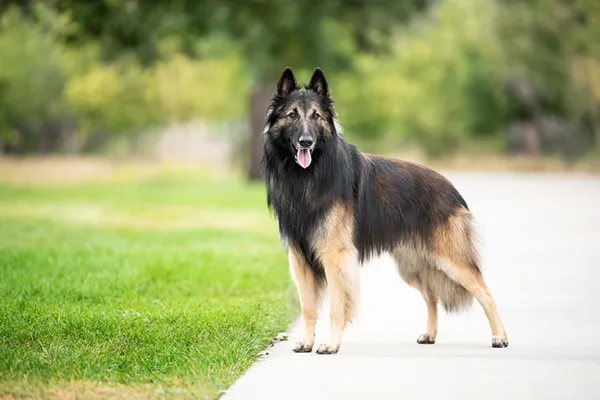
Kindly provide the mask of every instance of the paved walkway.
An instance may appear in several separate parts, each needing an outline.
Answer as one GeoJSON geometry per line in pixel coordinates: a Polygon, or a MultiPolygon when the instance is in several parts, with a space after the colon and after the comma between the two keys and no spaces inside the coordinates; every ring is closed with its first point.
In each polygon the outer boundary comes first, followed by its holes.
{"type": "MultiPolygon", "coordinates": [[[[417,345],[416,338],[425,328],[425,305],[419,294],[400,280],[386,256],[362,268],[362,311],[359,323],[347,329],[338,355],[294,354],[291,349],[299,334],[298,323],[290,332],[290,339],[269,349],[271,355],[257,362],[221,399],[227,400],[250,399],[437,399],[600,399],[600,178],[523,174],[448,174],[449,177],[463,194],[478,221],[478,229],[484,241],[482,248],[484,276],[494,296],[510,340],[510,346],[505,349],[491,349],[491,334],[483,310],[475,301],[469,313],[458,315],[440,314],[438,339],[436,345],[417,345]]],[[[326,341],[328,324],[326,312],[317,327],[316,344],[326,341]]]]}

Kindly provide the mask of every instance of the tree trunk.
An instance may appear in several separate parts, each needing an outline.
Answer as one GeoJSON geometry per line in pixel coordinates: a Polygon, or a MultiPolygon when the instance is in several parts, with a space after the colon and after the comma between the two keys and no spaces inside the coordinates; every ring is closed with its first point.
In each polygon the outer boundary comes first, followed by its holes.
{"type": "Polygon", "coordinates": [[[260,166],[260,162],[264,143],[263,131],[265,123],[266,112],[275,89],[272,84],[259,84],[252,89],[250,100],[250,122],[249,145],[250,153],[248,169],[248,177],[250,181],[262,180],[263,178],[260,166]]]}

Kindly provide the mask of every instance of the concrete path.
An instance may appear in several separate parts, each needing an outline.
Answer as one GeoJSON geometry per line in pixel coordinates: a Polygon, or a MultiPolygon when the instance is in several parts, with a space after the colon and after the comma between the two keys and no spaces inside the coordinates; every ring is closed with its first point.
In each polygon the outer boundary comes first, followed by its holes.
{"type": "MultiPolygon", "coordinates": [[[[425,328],[425,305],[419,294],[400,280],[387,256],[365,266],[362,271],[362,311],[359,323],[347,329],[338,355],[294,354],[291,349],[299,334],[298,323],[290,332],[290,340],[268,349],[271,354],[254,365],[221,399],[227,400],[250,399],[462,399],[600,399],[600,178],[555,175],[511,174],[470,174],[448,173],[449,177],[463,194],[478,222],[478,230],[483,240],[482,249],[484,276],[494,296],[510,340],[510,346],[505,349],[491,349],[491,334],[483,310],[475,301],[469,313],[458,315],[440,314],[439,332],[436,345],[417,345],[416,338],[425,328]]],[[[324,342],[327,337],[328,324],[326,311],[318,325],[316,343],[324,342]]]]}

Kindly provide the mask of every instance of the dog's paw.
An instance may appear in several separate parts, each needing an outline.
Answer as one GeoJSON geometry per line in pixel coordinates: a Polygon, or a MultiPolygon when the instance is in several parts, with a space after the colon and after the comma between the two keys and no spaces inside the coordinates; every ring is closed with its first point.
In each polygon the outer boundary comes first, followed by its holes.
{"type": "Polygon", "coordinates": [[[503,348],[508,347],[509,344],[508,339],[506,335],[502,336],[493,336],[492,339],[492,347],[495,348],[503,348]]]}
{"type": "Polygon", "coordinates": [[[338,352],[339,348],[339,346],[335,347],[328,344],[321,344],[317,350],[317,354],[335,354],[338,352]]]}
{"type": "Polygon", "coordinates": [[[296,353],[308,353],[312,352],[313,346],[312,342],[311,344],[310,344],[302,342],[296,342],[295,346],[292,350],[296,353]]]}
{"type": "Polygon", "coordinates": [[[417,340],[417,343],[422,344],[434,344],[435,342],[435,338],[432,334],[428,334],[427,333],[420,335],[417,340]]]}

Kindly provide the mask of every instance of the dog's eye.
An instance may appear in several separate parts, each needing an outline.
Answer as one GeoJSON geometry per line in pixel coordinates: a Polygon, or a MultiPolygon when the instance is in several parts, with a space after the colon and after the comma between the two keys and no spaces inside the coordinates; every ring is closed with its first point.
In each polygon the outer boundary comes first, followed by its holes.
{"type": "Polygon", "coordinates": [[[312,118],[316,120],[317,120],[321,118],[320,114],[319,113],[315,111],[314,113],[313,111],[312,118]]]}
{"type": "Polygon", "coordinates": [[[298,118],[298,114],[296,110],[294,110],[292,111],[288,114],[288,117],[291,119],[296,119],[298,118]]]}

